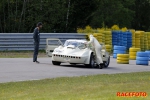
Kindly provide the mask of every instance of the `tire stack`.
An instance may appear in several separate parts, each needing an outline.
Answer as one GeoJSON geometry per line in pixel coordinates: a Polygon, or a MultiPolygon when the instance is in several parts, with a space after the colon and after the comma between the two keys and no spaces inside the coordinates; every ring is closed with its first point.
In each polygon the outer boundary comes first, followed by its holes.
{"type": "Polygon", "coordinates": [[[123,37],[123,32],[120,31],[118,31],[118,44],[117,44],[118,46],[126,46],[127,43],[126,37],[123,37]],[[123,42],[125,42],[123,43],[123,42]],[[125,44],[124,44],[125,43],[125,44]]]}
{"type": "Polygon", "coordinates": [[[132,34],[132,47],[135,47],[135,30],[130,30],[130,31],[132,34]]]}
{"type": "Polygon", "coordinates": [[[104,41],[105,45],[112,45],[112,35],[111,31],[105,31],[104,30],[103,35],[105,39],[105,43],[104,41]]]}
{"type": "Polygon", "coordinates": [[[144,51],[148,53],[149,57],[149,62],[150,60],[150,51],[144,51]]]}
{"type": "Polygon", "coordinates": [[[150,51],[144,51],[148,53],[149,57],[149,62],[150,60],[150,51]]]}
{"type": "Polygon", "coordinates": [[[129,64],[129,54],[117,54],[117,63],[120,64],[129,64]]]}
{"type": "Polygon", "coordinates": [[[148,43],[148,32],[145,32],[144,37],[144,48],[145,50],[149,50],[148,43]]]}
{"type": "Polygon", "coordinates": [[[150,32],[147,32],[147,36],[148,42],[148,50],[150,50],[150,32]]]}
{"type": "Polygon", "coordinates": [[[144,51],[145,51],[144,40],[144,31],[140,31],[140,42],[141,50],[144,51]]]}
{"type": "Polygon", "coordinates": [[[135,33],[135,46],[133,47],[137,48],[141,48],[140,37],[140,33],[141,32],[137,31],[135,33]]]}
{"type": "Polygon", "coordinates": [[[129,59],[132,60],[136,60],[136,55],[138,51],[142,51],[141,50],[140,48],[133,48],[133,47],[129,49],[129,59]]]}
{"type": "Polygon", "coordinates": [[[136,61],[136,65],[149,65],[149,54],[146,52],[137,52],[136,61]]]}
{"type": "Polygon", "coordinates": [[[113,54],[113,58],[117,58],[117,54],[125,54],[126,52],[126,47],[124,46],[116,46],[115,44],[113,54]]]}
{"type": "Polygon", "coordinates": [[[119,45],[127,47],[127,33],[125,32],[121,32],[120,35],[120,40],[119,38],[120,41],[118,42],[122,43],[119,45]]]}
{"type": "Polygon", "coordinates": [[[112,45],[105,45],[107,53],[108,51],[109,53],[110,55],[112,51],[112,45]]]}
{"type": "Polygon", "coordinates": [[[118,45],[119,40],[118,42],[119,37],[118,34],[120,32],[116,31],[112,31],[112,45],[115,46],[113,45],[118,45]]]}
{"type": "Polygon", "coordinates": [[[103,34],[101,33],[94,33],[93,35],[101,44],[103,39],[103,34]]]}
{"type": "Polygon", "coordinates": [[[131,46],[132,48],[132,34],[129,30],[127,33],[126,31],[127,37],[127,48],[128,50],[131,46]]]}

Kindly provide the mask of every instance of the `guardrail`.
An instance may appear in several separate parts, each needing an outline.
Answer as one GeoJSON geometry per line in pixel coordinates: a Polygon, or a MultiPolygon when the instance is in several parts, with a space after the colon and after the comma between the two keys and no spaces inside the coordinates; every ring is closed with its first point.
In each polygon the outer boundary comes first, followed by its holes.
{"type": "MultiPolygon", "coordinates": [[[[0,51],[6,51],[6,50],[10,51],[14,50],[12,51],[18,51],[22,50],[25,51],[29,51],[34,49],[33,46],[34,48],[33,43],[33,33],[0,33],[0,51]]],[[[86,35],[82,34],[72,33],[40,33],[40,48],[39,46],[40,50],[41,50],[45,49],[46,45],[46,39],[49,38],[59,38],[64,44],[65,40],[70,39],[86,39],[86,35]]]]}

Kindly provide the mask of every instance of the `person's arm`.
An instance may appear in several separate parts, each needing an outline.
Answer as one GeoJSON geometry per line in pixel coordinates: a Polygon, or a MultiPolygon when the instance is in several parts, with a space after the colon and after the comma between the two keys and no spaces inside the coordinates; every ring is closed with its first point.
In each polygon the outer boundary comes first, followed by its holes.
{"type": "Polygon", "coordinates": [[[37,27],[34,31],[33,36],[35,42],[38,42],[38,31],[37,27]]]}
{"type": "Polygon", "coordinates": [[[94,42],[94,38],[90,38],[90,41],[86,43],[88,44],[92,44],[90,43],[94,42]]]}

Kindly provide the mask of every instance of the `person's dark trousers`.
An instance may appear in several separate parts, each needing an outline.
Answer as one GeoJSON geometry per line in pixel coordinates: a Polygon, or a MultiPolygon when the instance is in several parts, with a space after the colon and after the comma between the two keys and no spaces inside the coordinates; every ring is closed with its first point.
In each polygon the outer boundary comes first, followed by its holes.
{"type": "Polygon", "coordinates": [[[36,42],[34,44],[34,51],[33,58],[33,62],[37,61],[37,59],[39,48],[39,44],[40,43],[36,42]]]}

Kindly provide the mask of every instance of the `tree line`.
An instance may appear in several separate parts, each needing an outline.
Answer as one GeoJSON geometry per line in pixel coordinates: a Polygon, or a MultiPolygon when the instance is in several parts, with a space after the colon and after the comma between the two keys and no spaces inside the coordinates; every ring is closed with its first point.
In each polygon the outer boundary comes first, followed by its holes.
{"type": "Polygon", "coordinates": [[[43,24],[42,32],[58,32],[56,33],[65,32],[63,33],[70,32],[76,32],[78,27],[79,28],[83,28],[88,25],[89,25],[93,28],[106,27],[110,27],[115,24],[119,25],[121,27],[126,27],[130,29],[142,30],[146,31],[150,31],[150,9],[149,11],[150,5],[150,0],[1,0],[0,3],[0,33],[28,33],[33,32],[34,27],[35,27],[37,22],[42,22],[43,24]]]}

